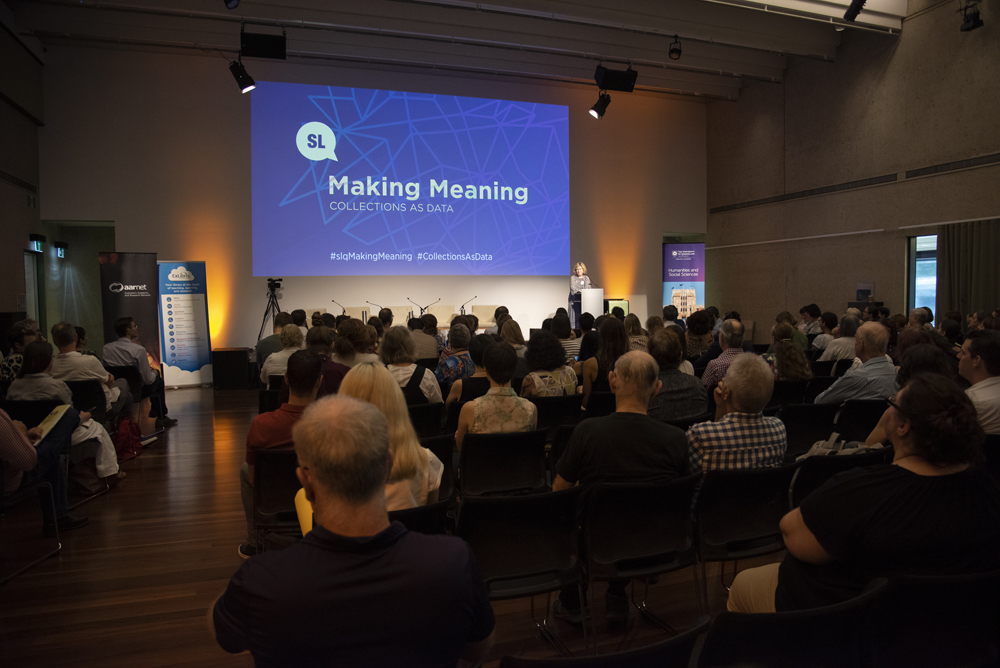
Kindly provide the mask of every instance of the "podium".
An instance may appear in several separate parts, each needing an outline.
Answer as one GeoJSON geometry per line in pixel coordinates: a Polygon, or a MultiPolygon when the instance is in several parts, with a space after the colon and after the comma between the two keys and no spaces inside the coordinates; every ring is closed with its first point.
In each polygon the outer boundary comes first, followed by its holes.
{"type": "Polygon", "coordinates": [[[581,301],[581,313],[591,313],[595,318],[604,314],[604,292],[602,288],[588,288],[580,291],[581,301]]]}

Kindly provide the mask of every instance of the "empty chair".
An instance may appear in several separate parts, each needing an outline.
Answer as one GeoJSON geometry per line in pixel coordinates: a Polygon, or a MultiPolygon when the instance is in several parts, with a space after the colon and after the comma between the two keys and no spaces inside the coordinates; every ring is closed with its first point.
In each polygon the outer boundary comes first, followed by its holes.
{"type": "Polygon", "coordinates": [[[774,382],[774,386],[771,397],[768,403],[769,407],[803,403],[807,386],[809,381],[800,381],[778,380],[774,382]]]}
{"type": "Polygon", "coordinates": [[[616,402],[614,393],[610,392],[592,392],[588,399],[584,417],[589,418],[606,416],[616,412],[616,402]]]}
{"type": "Polygon", "coordinates": [[[981,574],[939,576],[900,576],[893,578],[885,592],[872,605],[864,627],[871,668],[956,668],[960,666],[994,666],[1000,656],[1000,644],[998,640],[998,607],[1000,600],[1000,571],[981,574]]]}
{"type": "Polygon", "coordinates": [[[831,387],[838,379],[831,376],[820,376],[809,379],[804,399],[804,403],[814,403],[817,396],[831,387]]]}
{"type": "Polygon", "coordinates": [[[698,660],[698,668],[735,668],[745,666],[768,668],[859,668],[863,665],[862,634],[866,614],[876,600],[886,590],[886,578],[876,578],[859,597],[835,605],[798,611],[767,613],[746,613],[722,612],[711,625],[698,660]]]}
{"type": "Polygon", "coordinates": [[[877,425],[888,406],[884,400],[849,400],[844,403],[837,419],[835,430],[839,433],[841,438],[847,441],[859,441],[864,442],[877,425]]]}
{"type": "Polygon", "coordinates": [[[446,534],[448,527],[448,513],[452,504],[451,498],[435,503],[408,509],[392,511],[388,513],[389,519],[401,522],[408,530],[424,534],[446,534]]]}
{"type": "Polygon", "coordinates": [[[537,424],[538,429],[545,429],[559,425],[572,425],[579,421],[581,413],[582,394],[573,394],[573,395],[545,397],[532,396],[527,398],[536,406],[538,415],[537,424]]]}
{"type": "Polygon", "coordinates": [[[785,457],[787,461],[792,461],[798,456],[806,453],[816,441],[825,440],[830,436],[834,428],[834,420],[839,407],[834,404],[792,404],[781,407],[776,416],[785,424],[787,441],[785,457]]]}
{"type": "Polygon", "coordinates": [[[415,431],[420,438],[431,437],[438,435],[441,431],[441,421],[444,404],[440,402],[430,404],[409,405],[408,408],[409,415],[415,431]]]}
{"type": "Polygon", "coordinates": [[[278,450],[267,449],[254,451],[254,508],[255,528],[258,534],[258,545],[262,542],[259,537],[269,531],[282,534],[294,534],[300,531],[295,505],[295,497],[301,486],[296,474],[297,456],[294,450],[278,450]]]}
{"type": "Polygon", "coordinates": [[[811,366],[814,377],[832,376],[833,369],[835,364],[835,360],[830,360],[826,361],[812,361],[811,366]]]}
{"type": "Polygon", "coordinates": [[[546,430],[493,434],[466,434],[460,454],[459,474],[462,498],[492,494],[540,492],[548,489],[545,466],[545,452],[546,430]]]}
{"type": "Polygon", "coordinates": [[[441,501],[451,498],[455,490],[455,470],[454,457],[456,453],[454,433],[419,439],[421,445],[431,451],[442,463],[444,468],[437,498],[441,501]]]}
{"type": "Polygon", "coordinates": [[[687,418],[671,420],[664,420],[665,423],[673,425],[686,432],[692,425],[710,421],[714,419],[714,413],[704,413],[704,414],[687,418]]]}
{"type": "Polygon", "coordinates": [[[791,494],[791,502],[793,507],[798,507],[807,495],[821,486],[834,475],[853,468],[891,463],[894,450],[890,447],[857,454],[843,455],[814,456],[805,458],[801,463],[802,465],[792,485],[791,494]]]}
{"type": "Polygon", "coordinates": [[[523,658],[507,655],[500,661],[500,668],[621,668],[687,668],[696,640],[709,629],[710,619],[707,615],[697,619],[695,626],[681,634],[653,644],[625,651],[595,656],[581,657],[537,658],[523,658]]]}
{"type": "Polygon", "coordinates": [[[106,398],[101,381],[94,379],[89,380],[65,381],[73,396],[73,406],[79,411],[89,411],[92,415],[92,419],[99,424],[103,424],[107,421],[106,398]]]}

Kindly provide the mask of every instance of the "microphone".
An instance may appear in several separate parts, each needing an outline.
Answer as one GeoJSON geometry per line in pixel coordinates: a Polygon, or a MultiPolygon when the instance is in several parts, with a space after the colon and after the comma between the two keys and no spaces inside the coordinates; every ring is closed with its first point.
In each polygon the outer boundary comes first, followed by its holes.
{"type": "Polygon", "coordinates": [[[334,300],[331,300],[331,302],[335,304],[340,307],[341,307],[342,311],[342,315],[346,314],[346,308],[334,300]]]}
{"type": "Polygon", "coordinates": [[[366,300],[366,303],[375,306],[381,310],[383,307],[379,305],[372,302],[366,300]]]}
{"type": "Polygon", "coordinates": [[[464,315],[466,314],[465,309],[465,305],[477,298],[477,296],[474,296],[474,297],[468,300],[464,303],[461,306],[460,311],[460,315],[464,315]]]}

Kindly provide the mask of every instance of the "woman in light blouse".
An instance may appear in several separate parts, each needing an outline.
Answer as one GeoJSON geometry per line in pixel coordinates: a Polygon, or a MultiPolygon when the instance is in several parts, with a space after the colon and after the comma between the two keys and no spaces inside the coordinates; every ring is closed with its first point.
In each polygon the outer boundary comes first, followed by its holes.
{"type": "Polygon", "coordinates": [[[569,300],[570,312],[572,316],[572,327],[575,329],[579,328],[579,321],[581,314],[581,304],[579,300],[579,295],[582,289],[588,289],[592,287],[592,283],[587,273],[586,265],[582,262],[577,262],[570,278],[570,291],[569,300]]]}

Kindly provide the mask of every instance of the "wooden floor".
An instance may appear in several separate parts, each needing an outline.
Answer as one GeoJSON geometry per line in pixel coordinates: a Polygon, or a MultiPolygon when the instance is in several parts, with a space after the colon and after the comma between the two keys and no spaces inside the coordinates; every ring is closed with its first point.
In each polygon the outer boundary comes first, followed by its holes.
{"type": "MultiPolygon", "coordinates": [[[[249,655],[230,656],[217,647],[205,624],[206,610],[242,562],[236,551],[246,532],[238,479],[247,430],[257,411],[257,392],[187,389],[168,392],[169,413],[180,422],[135,460],[122,464],[129,477],[116,489],[72,511],[90,517],[89,526],[62,536],[62,552],[0,587],[0,666],[252,666],[249,655]]],[[[497,643],[485,665],[494,667],[503,655],[553,656],[557,653],[534,629],[527,599],[495,603],[497,643]]],[[[25,550],[43,550],[38,505],[31,499],[8,514],[0,528],[0,569],[9,573],[14,559],[26,560],[25,550]]],[[[690,569],[664,577],[649,592],[650,607],[678,630],[687,629],[698,616],[690,569]]],[[[634,620],[627,633],[612,635],[603,630],[603,587],[595,597],[601,653],[646,644],[667,637],[657,626],[634,620]]],[[[580,631],[556,619],[552,627],[575,654],[584,648],[580,631]]],[[[708,569],[713,615],[724,609],[725,596],[717,567],[708,569]]],[[[780,555],[740,564],[740,568],[775,561],[780,555]]],[[[537,616],[544,615],[545,597],[536,597],[537,616]]]]}

